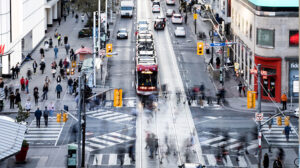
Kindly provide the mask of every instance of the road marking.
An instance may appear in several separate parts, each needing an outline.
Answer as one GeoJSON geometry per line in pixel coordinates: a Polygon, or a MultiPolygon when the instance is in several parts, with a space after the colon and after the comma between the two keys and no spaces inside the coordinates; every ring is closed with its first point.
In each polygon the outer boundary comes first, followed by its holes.
{"type": "Polygon", "coordinates": [[[208,160],[210,166],[216,166],[216,160],[215,156],[211,154],[207,154],[206,156],[208,160]]]}
{"type": "Polygon", "coordinates": [[[224,137],[222,136],[218,136],[218,137],[211,139],[210,139],[200,142],[200,144],[207,144],[207,145],[212,142],[217,141],[224,139],[224,137]]]}
{"type": "Polygon", "coordinates": [[[131,161],[129,160],[131,160],[128,153],[127,152],[124,156],[124,165],[130,165],[131,163],[131,161]]]}
{"type": "Polygon", "coordinates": [[[110,154],[109,156],[109,160],[108,165],[117,165],[117,154],[110,154]]]}
{"type": "Polygon", "coordinates": [[[134,81],[132,81],[132,87],[134,87],[134,81]]]}
{"type": "Polygon", "coordinates": [[[211,146],[215,147],[219,147],[227,143],[228,141],[230,143],[238,141],[235,139],[230,139],[227,141],[223,141],[219,143],[211,145],[211,146]]]}
{"type": "Polygon", "coordinates": [[[245,160],[244,156],[238,156],[239,162],[238,160],[239,167],[247,167],[247,164],[245,160]]]}
{"type": "Polygon", "coordinates": [[[105,140],[99,139],[98,137],[94,137],[87,140],[89,141],[98,142],[104,144],[106,144],[110,146],[114,145],[115,143],[110,142],[105,140]]]}
{"type": "Polygon", "coordinates": [[[134,139],[134,138],[127,136],[126,135],[115,132],[109,134],[112,135],[117,136],[123,138],[124,138],[128,140],[130,140],[134,139]]]}
{"type": "Polygon", "coordinates": [[[103,156],[102,154],[95,154],[93,165],[101,165],[103,156]]]}
{"type": "Polygon", "coordinates": [[[232,167],[233,165],[231,159],[229,155],[226,155],[226,160],[225,159],[223,159],[224,166],[232,167]],[[227,160],[227,161],[226,161],[227,160]]]}
{"type": "MultiPolygon", "coordinates": [[[[105,146],[98,144],[93,143],[89,143],[88,145],[95,148],[100,149],[105,148],[105,146]]],[[[87,141],[88,143],[88,140],[87,141]]]]}
{"type": "Polygon", "coordinates": [[[105,138],[106,139],[120,143],[126,142],[124,140],[116,139],[118,138],[111,137],[107,135],[102,135],[101,137],[105,138]]]}

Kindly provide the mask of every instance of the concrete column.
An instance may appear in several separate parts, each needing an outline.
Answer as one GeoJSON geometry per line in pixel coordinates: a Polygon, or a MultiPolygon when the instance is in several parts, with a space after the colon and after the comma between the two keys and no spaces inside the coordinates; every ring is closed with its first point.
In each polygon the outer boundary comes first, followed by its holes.
{"type": "Polygon", "coordinates": [[[47,10],[47,24],[48,26],[52,26],[53,22],[53,15],[52,8],[48,9],[47,10]]]}
{"type": "Polygon", "coordinates": [[[53,11],[53,18],[54,20],[58,19],[58,17],[57,12],[58,14],[57,7],[57,3],[52,7],[53,11]]]}

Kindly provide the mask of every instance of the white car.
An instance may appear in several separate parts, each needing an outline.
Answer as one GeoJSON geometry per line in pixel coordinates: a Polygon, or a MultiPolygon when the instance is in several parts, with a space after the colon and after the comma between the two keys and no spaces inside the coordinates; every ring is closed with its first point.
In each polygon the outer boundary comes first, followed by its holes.
{"type": "Polygon", "coordinates": [[[140,25],[148,25],[149,24],[147,20],[139,20],[137,24],[139,28],[140,25]]]}
{"type": "Polygon", "coordinates": [[[168,17],[172,17],[175,12],[176,11],[172,9],[168,9],[166,13],[167,18],[168,17]]]}
{"type": "Polygon", "coordinates": [[[117,39],[128,39],[128,33],[126,29],[124,28],[120,28],[117,33],[117,39]]]}
{"type": "Polygon", "coordinates": [[[175,5],[175,0],[166,0],[166,4],[169,5],[175,5]]]}
{"type": "Polygon", "coordinates": [[[184,27],[176,27],[175,32],[174,33],[176,37],[185,37],[186,36],[186,32],[184,27]]]}
{"type": "Polygon", "coordinates": [[[159,13],[160,11],[160,6],[158,5],[153,5],[152,10],[153,13],[159,13]]]}
{"type": "Polygon", "coordinates": [[[297,117],[299,117],[299,107],[294,110],[294,115],[297,117]]]}
{"type": "Polygon", "coordinates": [[[183,22],[183,16],[182,18],[181,14],[173,14],[173,15],[171,20],[173,24],[182,24],[183,22]]]}

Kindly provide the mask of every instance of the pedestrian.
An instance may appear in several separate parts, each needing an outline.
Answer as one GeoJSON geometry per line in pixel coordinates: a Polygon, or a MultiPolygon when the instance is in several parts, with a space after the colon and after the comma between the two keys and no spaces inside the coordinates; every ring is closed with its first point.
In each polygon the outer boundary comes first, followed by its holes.
{"type": "Polygon", "coordinates": [[[269,114],[269,116],[268,121],[269,119],[268,123],[269,127],[269,132],[271,132],[271,129],[274,122],[274,119],[273,119],[271,114],[269,114]]]}
{"type": "Polygon", "coordinates": [[[20,63],[17,63],[15,67],[15,75],[17,79],[20,71],[19,64],[20,63]]]}
{"type": "Polygon", "coordinates": [[[75,16],[76,21],[74,22],[77,23],[78,23],[78,19],[79,17],[77,13],[75,16]]]}
{"type": "Polygon", "coordinates": [[[26,92],[28,95],[29,91],[29,82],[28,78],[25,78],[25,84],[26,92]]]}
{"type": "Polygon", "coordinates": [[[70,48],[70,44],[65,44],[66,55],[70,54],[69,53],[70,48]]]}
{"type": "Polygon", "coordinates": [[[45,79],[45,84],[47,84],[49,86],[51,82],[48,76],[46,76],[45,79]]]}
{"type": "Polygon", "coordinates": [[[73,89],[72,93],[76,93],[76,91],[78,84],[78,79],[74,79],[73,84],[73,89]]]}
{"type": "Polygon", "coordinates": [[[64,80],[65,78],[65,72],[64,68],[60,68],[60,77],[61,75],[64,80]]]}
{"type": "Polygon", "coordinates": [[[82,23],[83,23],[85,19],[85,15],[83,14],[82,13],[81,18],[82,23]]]}
{"type": "Polygon", "coordinates": [[[276,160],[274,160],[273,164],[273,168],[282,168],[282,164],[278,156],[276,160]]]}
{"type": "Polygon", "coordinates": [[[46,65],[44,61],[41,61],[40,65],[40,69],[42,73],[43,75],[44,73],[44,72],[46,65]]]}
{"type": "Polygon", "coordinates": [[[38,103],[39,95],[38,87],[35,87],[33,90],[33,95],[35,100],[35,104],[37,107],[38,103]]]}
{"type": "Polygon", "coordinates": [[[134,145],[131,144],[128,149],[129,155],[129,159],[130,157],[131,162],[135,162],[135,158],[134,153],[135,153],[134,149],[134,145]]]}
{"type": "Polygon", "coordinates": [[[15,100],[15,96],[13,92],[11,91],[9,96],[10,104],[10,109],[14,109],[15,100]]]}
{"type": "Polygon", "coordinates": [[[72,94],[73,88],[73,81],[71,77],[68,79],[68,84],[69,94],[72,94]]]}
{"type": "Polygon", "coordinates": [[[45,100],[46,99],[47,100],[48,86],[46,82],[43,87],[43,99],[41,100],[45,100]]]}
{"type": "Polygon", "coordinates": [[[25,80],[23,76],[22,76],[20,80],[21,90],[21,91],[25,91],[25,80]]]}
{"type": "Polygon", "coordinates": [[[53,116],[55,109],[55,104],[52,102],[50,102],[49,106],[48,104],[49,116],[52,117],[53,116]]]}
{"type": "Polygon", "coordinates": [[[15,79],[16,74],[15,67],[13,65],[11,69],[12,73],[12,79],[15,79]]]}
{"type": "Polygon", "coordinates": [[[155,155],[158,155],[158,152],[157,154],[159,146],[158,140],[159,139],[155,138],[154,143],[154,151],[155,155]]]}
{"type": "Polygon", "coordinates": [[[53,78],[55,78],[56,73],[56,69],[52,69],[51,73],[52,73],[53,78]]]}
{"type": "Polygon", "coordinates": [[[53,50],[54,50],[55,58],[56,60],[57,58],[58,52],[59,50],[57,46],[55,46],[53,50]]]}
{"type": "Polygon", "coordinates": [[[34,63],[33,61],[32,65],[34,72],[35,75],[37,67],[38,66],[36,61],[34,59],[34,63]]]}
{"type": "Polygon", "coordinates": [[[241,97],[242,86],[242,82],[240,81],[238,85],[239,96],[241,97]]]}
{"type": "Polygon", "coordinates": [[[217,57],[216,60],[216,69],[219,69],[220,68],[220,64],[221,62],[219,57],[217,57]]]}
{"type": "Polygon", "coordinates": [[[27,73],[27,77],[30,81],[32,78],[31,77],[32,73],[30,68],[28,68],[27,73]]]}
{"type": "Polygon", "coordinates": [[[61,34],[59,34],[57,38],[58,41],[58,45],[56,46],[60,46],[61,44],[61,34]]]}
{"type": "Polygon", "coordinates": [[[287,109],[286,105],[287,101],[287,97],[285,93],[283,93],[281,97],[282,105],[282,109],[283,111],[287,109]]]}
{"type": "Polygon", "coordinates": [[[61,82],[61,76],[59,74],[56,79],[58,84],[59,83],[61,82]]]}
{"type": "Polygon", "coordinates": [[[122,167],[124,163],[125,153],[125,149],[122,147],[118,148],[118,152],[117,150],[119,157],[118,158],[120,162],[120,166],[122,167]]]}
{"type": "Polygon", "coordinates": [[[44,56],[44,49],[42,48],[40,48],[40,53],[42,59],[44,56]]]}
{"type": "Polygon", "coordinates": [[[67,17],[65,13],[63,16],[64,17],[64,21],[66,21],[66,17],[67,17]]]}
{"type": "Polygon", "coordinates": [[[62,68],[63,68],[63,62],[61,58],[59,62],[59,67],[62,68]]]}
{"type": "Polygon", "coordinates": [[[45,110],[44,110],[43,114],[45,125],[45,127],[48,127],[48,121],[49,111],[47,110],[47,106],[45,106],[45,110]]]}
{"type": "Polygon", "coordinates": [[[49,48],[53,48],[53,41],[51,37],[49,39],[49,48]]]}
{"type": "Polygon", "coordinates": [[[61,18],[59,16],[58,20],[59,26],[61,22],[61,18]]]}
{"type": "Polygon", "coordinates": [[[31,109],[31,105],[30,98],[28,98],[25,104],[25,109],[28,114],[29,114],[29,113],[31,109]]]}
{"type": "Polygon", "coordinates": [[[187,15],[187,13],[185,16],[185,24],[187,24],[187,18],[188,20],[187,15]]]}
{"type": "Polygon", "coordinates": [[[242,90],[245,98],[246,94],[246,85],[244,84],[242,88],[242,90]]]}
{"type": "Polygon", "coordinates": [[[269,157],[267,153],[265,153],[263,161],[263,167],[265,168],[269,168],[269,157]]]}
{"type": "Polygon", "coordinates": [[[35,112],[36,121],[36,125],[39,129],[40,127],[40,121],[42,114],[43,113],[39,110],[39,106],[35,112]]]}
{"type": "Polygon", "coordinates": [[[283,132],[284,133],[286,137],[286,141],[289,142],[289,136],[291,132],[292,131],[290,126],[288,125],[286,125],[283,132]]]}
{"type": "Polygon", "coordinates": [[[5,101],[8,97],[9,90],[7,84],[4,88],[5,97],[5,101]]]}
{"type": "Polygon", "coordinates": [[[19,89],[16,89],[15,98],[15,104],[19,105],[18,106],[19,109],[21,105],[21,95],[20,97],[19,89]]]}
{"type": "Polygon", "coordinates": [[[64,36],[64,44],[68,44],[68,36],[64,36]]]}
{"type": "Polygon", "coordinates": [[[57,99],[60,99],[60,94],[62,91],[62,87],[59,82],[56,87],[57,97],[57,99]]]}
{"type": "Polygon", "coordinates": [[[72,17],[73,19],[74,15],[75,12],[72,8],[72,17]]]}

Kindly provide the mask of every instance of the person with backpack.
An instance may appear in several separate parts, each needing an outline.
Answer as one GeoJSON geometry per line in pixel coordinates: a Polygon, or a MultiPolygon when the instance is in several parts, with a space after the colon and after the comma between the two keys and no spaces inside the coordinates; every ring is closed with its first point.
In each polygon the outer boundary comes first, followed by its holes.
{"type": "Polygon", "coordinates": [[[38,66],[36,61],[34,61],[32,65],[34,72],[35,75],[36,71],[36,70],[38,66]]]}
{"type": "Polygon", "coordinates": [[[57,97],[57,99],[60,99],[60,94],[62,91],[62,87],[59,82],[56,87],[57,97]]]}
{"type": "Polygon", "coordinates": [[[49,111],[47,110],[47,106],[45,106],[45,110],[44,110],[43,114],[45,125],[45,127],[48,127],[48,121],[49,111]]]}
{"type": "Polygon", "coordinates": [[[279,157],[278,156],[276,160],[274,160],[273,164],[273,168],[282,168],[283,167],[279,157]]]}

